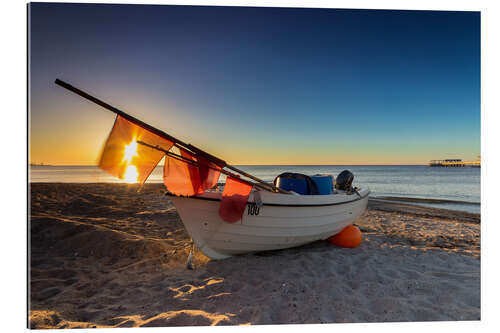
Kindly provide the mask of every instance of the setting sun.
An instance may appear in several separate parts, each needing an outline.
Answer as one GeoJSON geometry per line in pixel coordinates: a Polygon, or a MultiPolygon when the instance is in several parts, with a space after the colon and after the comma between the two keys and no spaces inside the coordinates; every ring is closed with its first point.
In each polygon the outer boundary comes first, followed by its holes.
{"type": "Polygon", "coordinates": [[[123,160],[126,162],[127,166],[126,170],[123,176],[125,178],[123,178],[126,183],[136,183],[138,179],[138,174],[137,169],[135,165],[131,165],[132,160],[134,156],[138,156],[137,149],[137,143],[135,138],[133,138],[133,139],[130,143],[124,147],[124,155],[123,160]]]}
{"type": "Polygon", "coordinates": [[[125,146],[124,151],[124,160],[128,163],[130,163],[133,157],[138,155],[137,152],[137,143],[135,139],[135,137],[130,144],[125,146]]]}

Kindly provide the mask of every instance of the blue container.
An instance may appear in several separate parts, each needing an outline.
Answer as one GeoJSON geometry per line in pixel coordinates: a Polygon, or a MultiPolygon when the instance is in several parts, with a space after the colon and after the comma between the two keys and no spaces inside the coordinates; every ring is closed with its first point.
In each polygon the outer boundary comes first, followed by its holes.
{"type": "Polygon", "coordinates": [[[332,175],[324,174],[323,175],[317,174],[319,175],[315,175],[311,176],[312,179],[316,184],[318,188],[320,196],[321,195],[325,195],[332,194],[333,192],[333,177],[332,175]]]}
{"type": "Polygon", "coordinates": [[[307,181],[305,178],[292,178],[278,177],[276,182],[276,186],[282,189],[289,191],[293,191],[297,193],[302,195],[306,195],[310,193],[309,192],[307,181]]]}

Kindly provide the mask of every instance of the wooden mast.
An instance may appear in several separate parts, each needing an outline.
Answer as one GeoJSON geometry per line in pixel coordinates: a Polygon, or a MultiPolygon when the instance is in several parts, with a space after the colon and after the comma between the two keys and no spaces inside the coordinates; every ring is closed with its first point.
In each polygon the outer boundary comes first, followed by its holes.
{"type": "Polygon", "coordinates": [[[142,121],[108,104],[97,98],[92,96],[85,92],[57,78],[54,83],[69,90],[95,103],[108,110],[149,131],[163,138],[173,142],[175,146],[179,148],[187,149],[205,158],[218,165],[221,169],[225,167],[253,180],[257,182],[265,189],[271,191],[289,194],[290,192],[279,188],[262,180],[235,167],[227,164],[224,160],[218,158],[194,146],[186,143],[142,121]]]}

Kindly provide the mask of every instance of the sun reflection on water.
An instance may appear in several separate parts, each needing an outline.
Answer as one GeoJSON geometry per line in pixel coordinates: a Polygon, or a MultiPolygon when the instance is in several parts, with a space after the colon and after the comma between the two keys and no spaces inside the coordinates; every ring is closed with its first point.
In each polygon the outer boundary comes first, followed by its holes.
{"type": "Polygon", "coordinates": [[[127,183],[136,183],[138,179],[138,174],[136,166],[132,165],[129,165],[126,170],[124,176],[124,181],[127,183]]]}

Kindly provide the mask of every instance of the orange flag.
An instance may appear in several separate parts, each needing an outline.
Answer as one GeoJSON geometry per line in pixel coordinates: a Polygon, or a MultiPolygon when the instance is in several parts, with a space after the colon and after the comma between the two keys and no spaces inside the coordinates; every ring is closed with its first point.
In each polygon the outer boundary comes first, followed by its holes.
{"type": "Polygon", "coordinates": [[[163,168],[163,181],[169,192],[178,195],[190,196],[203,193],[206,190],[216,185],[220,175],[220,167],[204,158],[198,155],[194,155],[183,149],[179,149],[182,157],[194,161],[196,165],[188,162],[168,155],[165,160],[165,164],[163,168]]]}
{"type": "Polygon", "coordinates": [[[231,223],[241,220],[248,200],[252,187],[253,186],[239,179],[228,176],[227,178],[222,197],[221,204],[219,208],[219,214],[224,221],[231,223]]]}
{"type": "MultiPolygon", "coordinates": [[[[171,156],[166,156],[164,167],[164,183],[168,191],[176,195],[190,196],[203,193],[203,190],[200,183],[200,179],[198,167],[187,162],[171,156]]],[[[196,159],[190,154],[180,148],[181,156],[196,161],[196,159]]]]}
{"type": "Polygon", "coordinates": [[[196,166],[186,161],[167,155],[164,167],[164,183],[170,193],[177,195],[191,196],[203,193],[207,189],[211,188],[216,185],[219,177],[221,168],[215,164],[198,155],[194,155],[183,149],[180,149],[181,156],[196,163],[196,166]]]}
{"type": "Polygon", "coordinates": [[[142,185],[165,154],[160,151],[137,143],[138,140],[154,146],[158,146],[164,150],[168,150],[173,146],[173,142],[163,138],[133,123],[118,115],[116,119],[112,130],[105,144],[99,163],[99,167],[112,175],[131,183],[140,182],[142,185]]]}

